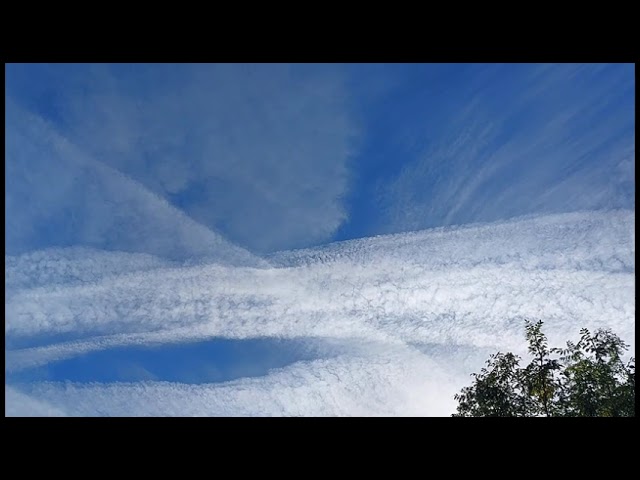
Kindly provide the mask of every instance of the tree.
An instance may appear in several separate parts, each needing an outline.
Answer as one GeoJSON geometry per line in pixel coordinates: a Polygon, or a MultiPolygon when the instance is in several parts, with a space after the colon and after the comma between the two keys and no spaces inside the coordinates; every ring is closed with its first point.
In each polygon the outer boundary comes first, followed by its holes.
{"type": "Polygon", "coordinates": [[[566,348],[549,348],[547,339],[542,331],[543,321],[534,323],[527,321],[524,326],[531,361],[525,368],[519,368],[522,358],[512,353],[498,353],[491,355],[479,374],[472,374],[475,380],[471,386],[463,388],[454,398],[459,402],[456,416],[635,416],[635,359],[631,358],[626,364],[622,356],[629,346],[608,329],[601,329],[592,334],[586,329],[580,330],[581,338],[576,344],[568,340],[566,348]]]}

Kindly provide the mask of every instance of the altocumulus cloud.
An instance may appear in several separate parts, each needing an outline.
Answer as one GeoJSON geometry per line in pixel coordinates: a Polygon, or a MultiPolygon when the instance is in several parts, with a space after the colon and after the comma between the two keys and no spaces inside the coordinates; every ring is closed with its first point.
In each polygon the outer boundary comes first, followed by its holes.
{"type": "Polygon", "coordinates": [[[6,337],[26,345],[6,351],[9,375],[94,351],[126,346],[151,346],[216,338],[301,338],[314,355],[262,375],[220,383],[194,384],[146,380],[124,383],[62,383],[46,381],[19,382],[6,388],[7,413],[46,415],[447,415],[455,409],[453,394],[468,382],[468,373],[480,368],[488,352],[497,349],[527,353],[522,337],[523,318],[543,318],[551,341],[557,343],[574,336],[580,327],[610,327],[632,343],[635,317],[634,282],[634,211],[613,210],[528,217],[505,222],[437,229],[343,242],[306,250],[283,251],[270,256],[271,267],[239,267],[220,265],[175,266],[152,263],[147,257],[139,262],[144,268],[93,278],[81,272],[85,261],[69,266],[59,254],[49,262],[46,253],[8,259],[14,274],[22,279],[7,296],[6,337]],[[75,338],[49,344],[28,346],[29,339],[72,333],[75,338]],[[55,279],[70,272],[82,281],[59,283],[55,279]],[[52,283],[38,271],[46,267],[52,283]]]}

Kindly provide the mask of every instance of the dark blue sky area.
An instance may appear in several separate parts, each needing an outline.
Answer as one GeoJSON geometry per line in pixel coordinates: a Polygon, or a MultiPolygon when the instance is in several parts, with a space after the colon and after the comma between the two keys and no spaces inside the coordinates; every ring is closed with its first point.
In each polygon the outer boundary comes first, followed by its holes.
{"type": "Polygon", "coordinates": [[[46,365],[42,367],[7,374],[8,381],[15,383],[34,381],[110,382],[133,382],[150,380],[178,382],[195,384],[228,381],[244,377],[264,376],[272,369],[284,367],[298,361],[311,360],[316,357],[303,340],[288,340],[268,338],[238,339],[216,339],[208,341],[182,344],[171,344],[159,346],[123,347],[97,351],[46,365]]]}

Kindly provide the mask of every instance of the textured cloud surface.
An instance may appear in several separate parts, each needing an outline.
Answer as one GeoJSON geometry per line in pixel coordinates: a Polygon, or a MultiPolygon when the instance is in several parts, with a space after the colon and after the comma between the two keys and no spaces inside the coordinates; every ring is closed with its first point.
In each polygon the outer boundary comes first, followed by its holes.
{"type": "Polygon", "coordinates": [[[279,252],[267,259],[273,266],[260,268],[223,265],[176,266],[148,257],[135,258],[84,250],[84,261],[68,260],[57,251],[7,258],[6,279],[13,278],[6,302],[7,368],[9,378],[71,358],[116,348],[162,348],[163,344],[221,339],[300,338],[304,349],[315,352],[260,376],[249,376],[222,383],[176,383],[140,376],[137,383],[63,383],[48,381],[15,382],[6,390],[7,414],[128,415],[448,415],[455,409],[453,394],[468,382],[468,374],[480,368],[488,353],[498,349],[526,353],[522,332],[524,318],[543,318],[550,340],[557,344],[575,336],[580,327],[610,327],[628,341],[633,343],[635,315],[634,211],[614,210],[523,218],[501,223],[446,228],[342,242],[312,249],[279,252]],[[109,275],[92,276],[92,255],[97,263],[111,261],[109,275]]]}

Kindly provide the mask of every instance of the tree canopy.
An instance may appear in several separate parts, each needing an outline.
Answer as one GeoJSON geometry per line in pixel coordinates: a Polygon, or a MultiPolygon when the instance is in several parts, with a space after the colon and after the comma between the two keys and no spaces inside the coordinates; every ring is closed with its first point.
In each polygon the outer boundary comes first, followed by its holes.
{"type": "Polygon", "coordinates": [[[454,417],[489,416],[635,416],[635,358],[625,362],[622,356],[629,346],[609,329],[599,329],[593,334],[586,328],[581,329],[579,342],[567,341],[566,348],[549,348],[546,336],[542,331],[543,321],[534,322],[526,321],[525,330],[531,361],[526,367],[520,367],[523,358],[512,353],[493,353],[480,372],[472,374],[474,381],[472,385],[464,388],[454,397],[459,403],[454,417]]]}

